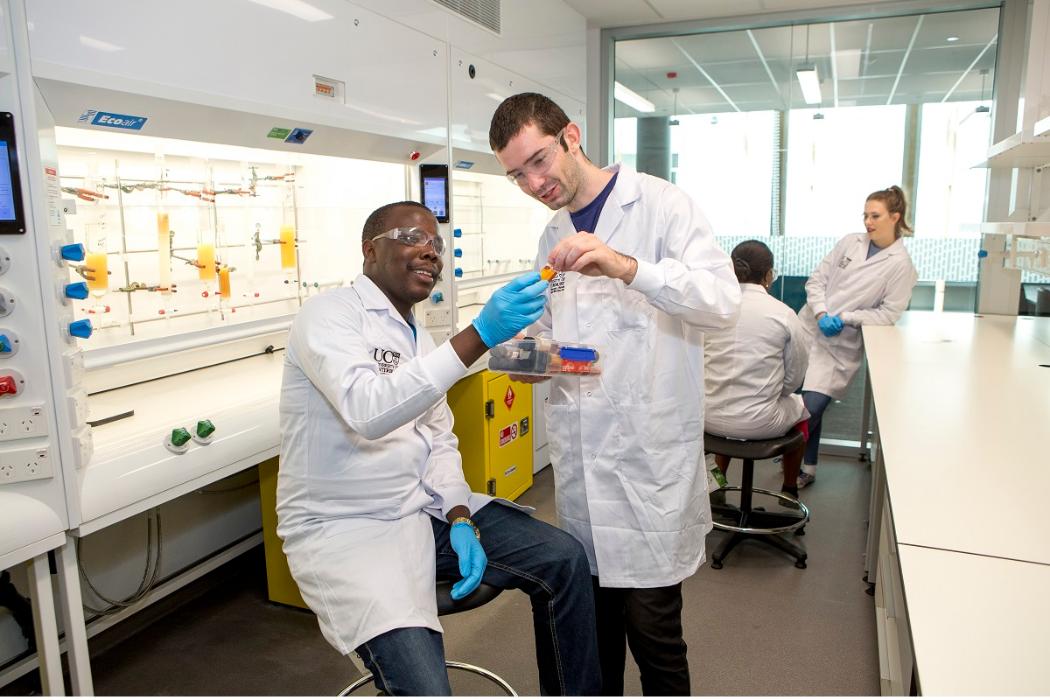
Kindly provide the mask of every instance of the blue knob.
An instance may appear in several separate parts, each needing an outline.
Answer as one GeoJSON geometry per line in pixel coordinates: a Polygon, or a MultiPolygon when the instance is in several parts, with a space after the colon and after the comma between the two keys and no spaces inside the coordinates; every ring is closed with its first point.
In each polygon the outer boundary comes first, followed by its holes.
{"type": "Polygon", "coordinates": [[[11,352],[11,344],[9,338],[5,334],[0,334],[0,353],[7,353],[11,352]]]}
{"type": "Polygon", "coordinates": [[[442,302],[444,298],[442,291],[436,291],[430,296],[432,303],[437,304],[442,302]]]}
{"type": "Polygon", "coordinates": [[[463,252],[461,248],[455,248],[454,247],[453,252],[454,257],[459,258],[463,257],[463,252]]]}
{"type": "Polygon", "coordinates": [[[462,230],[459,228],[455,228],[453,231],[453,237],[456,238],[461,238],[462,236],[462,230]]]}
{"type": "Polygon", "coordinates": [[[988,255],[988,251],[982,249],[978,251],[978,257],[981,259],[986,258],[988,255]]]}
{"type": "Polygon", "coordinates": [[[79,262],[85,260],[86,252],[83,244],[77,243],[72,244],[61,245],[60,254],[62,260],[79,262]]]}
{"type": "Polygon", "coordinates": [[[458,267],[454,269],[454,276],[458,278],[462,277],[463,275],[463,271],[462,269],[458,267]]]}
{"type": "Polygon", "coordinates": [[[64,293],[67,298],[77,299],[82,300],[87,298],[89,294],[89,289],[86,282],[76,282],[74,283],[66,284],[64,288],[64,293]]]}
{"type": "Polygon", "coordinates": [[[87,339],[92,335],[93,329],[90,319],[82,319],[70,323],[68,329],[71,336],[83,339],[87,339]]]}

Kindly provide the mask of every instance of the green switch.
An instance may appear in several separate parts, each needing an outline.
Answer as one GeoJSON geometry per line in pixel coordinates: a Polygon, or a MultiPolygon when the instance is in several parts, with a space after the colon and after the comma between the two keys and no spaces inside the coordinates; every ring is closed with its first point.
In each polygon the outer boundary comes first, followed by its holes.
{"type": "Polygon", "coordinates": [[[183,447],[191,438],[190,433],[184,428],[180,428],[173,429],[170,438],[170,443],[176,447],[183,447]]]}
{"type": "Polygon", "coordinates": [[[203,439],[207,439],[211,434],[215,432],[215,425],[209,420],[206,419],[198,421],[196,428],[196,437],[203,439]]]}

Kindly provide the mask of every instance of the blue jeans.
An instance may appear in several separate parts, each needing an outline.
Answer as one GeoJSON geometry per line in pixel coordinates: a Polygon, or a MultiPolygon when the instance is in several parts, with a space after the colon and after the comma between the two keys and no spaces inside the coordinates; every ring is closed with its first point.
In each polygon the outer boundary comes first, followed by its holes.
{"type": "Polygon", "coordinates": [[[805,407],[811,413],[808,420],[809,430],[809,438],[806,445],[804,457],[804,464],[814,466],[818,463],[823,414],[833,399],[829,396],[815,391],[803,391],[802,395],[805,407]]]}
{"type": "MultiPolygon", "coordinates": [[[[471,516],[480,531],[488,562],[482,581],[502,589],[518,589],[529,595],[532,606],[540,690],[542,695],[597,695],[602,688],[591,577],[586,555],[581,545],[569,534],[512,508],[496,503],[491,503],[471,516]]],[[[407,628],[392,631],[372,639],[357,650],[380,684],[380,668],[388,683],[382,689],[393,695],[440,695],[449,693],[441,635],[424,628],[407,628]]],[[[437,575],[440,580],[459,580],[458,557],[450,545],[448,523],[431,519],[435,536],[437,575]]]]}
{"type": "Polygon", "coordinates": [[[390,696],[452,696],[446,669],[442,635],[436,631],[423,627],[412,627],[392,630],[376,637],[358,647],[357,652],[373,675],[376,688],[390,696]]]}

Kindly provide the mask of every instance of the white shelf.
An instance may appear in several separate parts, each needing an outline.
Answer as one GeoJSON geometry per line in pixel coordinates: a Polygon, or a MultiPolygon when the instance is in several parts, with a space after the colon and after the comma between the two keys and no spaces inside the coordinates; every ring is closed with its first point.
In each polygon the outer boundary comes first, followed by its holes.
{"type": "Polygon", "coordinates": [[[972,167],[997,168],[1036,168],[1050,163],[1050,117],[1037,122],[1034,129],[1019,132],[989,147],[988,158],[972,167]]]}
{"type": "Polygon", "coordinates": [[[1029,238],[1046,238],[1050,237],[1050,222],[985,222],[980,225],[981,234],[998,234],[1024,237],[1029,238]]]}

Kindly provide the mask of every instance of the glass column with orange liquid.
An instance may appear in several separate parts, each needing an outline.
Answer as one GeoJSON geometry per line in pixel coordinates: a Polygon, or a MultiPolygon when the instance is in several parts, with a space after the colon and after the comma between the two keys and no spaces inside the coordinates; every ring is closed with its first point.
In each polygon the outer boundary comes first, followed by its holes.
{"type": "Polygon", "coordinates": [[[294,225],[281,225],[279,237],[282,269],[291,269],[296,267],[297,256],[296,243],[296,231],[294,225]]]}
{"type": "Polygon", "coordinates": [[[171,294],[172,283],[170,223],[168,213],[162,211],[157,213],[158,270],[159,274],[158,285],[162,294],[171,294]]]}
{"type": "Polygon", "coordinates": [[[108,256],[105,251],[87,252],[83,268],[88,287],[95,296],[103,296],[108,290],[108,256]]]}

